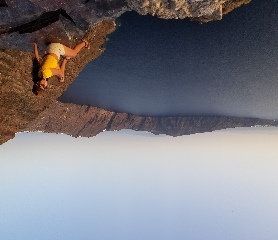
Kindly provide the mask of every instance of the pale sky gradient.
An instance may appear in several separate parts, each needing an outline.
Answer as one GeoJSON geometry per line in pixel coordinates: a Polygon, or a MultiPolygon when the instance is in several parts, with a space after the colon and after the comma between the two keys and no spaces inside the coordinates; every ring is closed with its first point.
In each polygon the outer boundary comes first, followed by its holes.
{"type": "Polygon", "coordinates": [[[163,135],[157,136],[147,133],[136,132],[129,130],[117,132],[105,132],[93,138],[74,138],[64,135],[36,133],[20,133],[13,139],[0,147],[0,239],[10,240],[71,239],[125,240],[144,239],[174,240],[183,239],[259,239],[278,239],[278,175],[278,128],[249,128],[247,129],[225,130],[212,133],[198,134],[174,138],[163,135]]]}

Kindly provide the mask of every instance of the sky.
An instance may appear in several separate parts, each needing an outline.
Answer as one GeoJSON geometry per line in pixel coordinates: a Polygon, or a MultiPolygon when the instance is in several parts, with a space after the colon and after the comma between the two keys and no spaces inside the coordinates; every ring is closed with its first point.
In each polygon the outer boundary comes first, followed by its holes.
{"type": "Polygon", "coordinates": [[[74,138],[61,134],[29,133],[18,133],[15,138],[0,146],[0,239],[10,240],[51,239],[98,239],[102,240],[115,239],[228,239],[278,239],[277,225],[278,221],[278,151],[277,147],[278,137],[278,128],[242,128],[218,131],[209,133],[178,137],[172,137],[128,130],[116,132],[104,132],[93,138],[74,138]]]}

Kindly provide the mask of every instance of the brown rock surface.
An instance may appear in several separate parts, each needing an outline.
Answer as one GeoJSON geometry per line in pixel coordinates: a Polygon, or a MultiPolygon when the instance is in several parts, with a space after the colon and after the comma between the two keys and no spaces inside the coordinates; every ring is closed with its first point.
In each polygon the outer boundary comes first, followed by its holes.
{"type": "Polygon", "coordinates": [[[115,24],[112,22],[103,21],[88,31],[86,37],[90,42],[91,46],[90,50],[83,48],[76,58],[70,60],[66,66],[65,83],[60,84],[56,77],[52,77],[49,81],[50,85],[47,92],[42,96],[35,96],[31,90],[33,85],[32,78],[32,60],[33,54],[29,52],[24,52],[16,50],[4,50],[0,51],[0,66],[1,70],[0,75],[0,138],[2,143],[14,137],[15,132],[17,132],[25,125],[36,118],[39,113],[43,111],[59,97],[67,88],[89,61],[99,56],[102,52],[99,47],[105,42],[105,36],[115,29],[115,24]]]}
{"type": "Polygon", "coordinates": [[[202,23],[217,20],[221,20],[223,15],[240,6],[248,3],[252,0],[127,0],[128,6],[139,13],[144,15],[148,14],[155,15],[161,18],[170,19],[174,18],[179,19],[190,18],[198,21],[202,23]]]}

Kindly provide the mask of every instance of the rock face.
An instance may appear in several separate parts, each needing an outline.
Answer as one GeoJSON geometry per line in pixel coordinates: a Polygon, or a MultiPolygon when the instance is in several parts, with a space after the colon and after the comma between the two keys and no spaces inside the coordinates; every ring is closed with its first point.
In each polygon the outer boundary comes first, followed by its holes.
{"type": "Polygon", "coordinates": [[[36,41],[41,49],[49,42],[60,42],[66,45],[73,47],[76,43],[88,30],[92,26],[103,20],[112,20],[128,9],[124,0],[58,0],[54,1],[48,0],[47,1],[41,0],[4,0],[7,6],[0,8],[0,49],[15,49],[27,51],[31,51],[31,47],[27,43],[32,41],[36,41]]]}
{"type": "Polygon", "coordinates": [[[128,6],[139,13],[144,15],[148,14],[155,15],[161,18],[170,19],[174,18],[178,19],[191,18],[197,20],[201,22],[206,22],[216,20],[221,20],[223,15],[229,12],[233,9],[243,4],[249,3],[251,0],[195,0],[127,0],[128,6]]]}
{"type": "Polygon", "coordinates": [[[56,77],[50,77],[48,91],[42,96],[35,96],[32,92],[33,81],[32,80],[32,53],[15,50],[4,50],[0,51],[0,119],[0,142],[4,142],[14,137],[15,132],[18,132],[25,125],[36,118],[39,113],[43,111],[59,97],[67,88],[89,61],[96,58],[102,53],[102,49],[99,48],[105,41],[105,36],[116,28],[112,22],[103,21],[90,29],[87,33],[86,37],[89,41],[91,45],[90,50],[84,49],[73,59],[69,60],[66,67],[65,80],[63,84],[59,83],[56,77]]]}
{"type": "MultiPolygon", "coordinates": [[[[144,130],[159,133],[164,133],[175,136],[177,135],[208,131],[229,127],[257,125],[257,121],[241,120],[226,118],[217,119],[213,118],[206,119],[200,118],[149,118],[136,116],[128,114],[118,114],[90,107],[71,105],[72,115],[67,115],[66,119],[71,119],[70,129],[66,130],[59,118],[59,114],[69,108],[68,105],[57,103],[56,99],[62,94],[87,63],[100,55],[103,51],[102,45],[106,40],[106,35],[115,30],[114,19],[124,12],[134,10],[142,14],[150,14],[165,18],[183,18],[187,17],[202,22],[221,19],[223,14],[228,12],[242,4],[250,2],[250,0],[58,0],[54,1],[36,0],[0,0],[0,50],[0,89],[0,144],[14,137],[15,133],[22,130],[29,130],[55,131],[49,128],[51,120],[44,130],[42,125],[36,126],[37,120],[41,123],[42,117],[34,121],[40,113],[57,117],[52,119],[57,123],[57,132],[64,132],[76,136],[92,136],[105,129],[116,129],[129,128],[137,130],[144,130]],[[48,93],[41,97],[37,97],[31,92],[32,86],[32,46],[28,43],[35,40],[39,46],[39,53],[43,56],[46,45],[51,42],[59,42],[72,47],[83,37],[87,38],[91,44],[91,51],[82,50],[78,56],[68,62],[66,70],[65,83],[61,84],[54,77],[49,81],[50,85],[48,93]],[[75,118],[80,114],[87,117],[81,121],[75,118]],[[204,128],[205,122],[212,126],[204,128]],[[89,124],[94,123],[94,119],[98,119],[98,124],[89,124]],[[79,134],[73,130],[80,129],[79,134]],[[88,112],[93,113],[88,116],[88,112]],[[77,124],[75,128],[73,122],[77,124]]],[[[263,122],[259,125],[274,124],[263,122]]]]}

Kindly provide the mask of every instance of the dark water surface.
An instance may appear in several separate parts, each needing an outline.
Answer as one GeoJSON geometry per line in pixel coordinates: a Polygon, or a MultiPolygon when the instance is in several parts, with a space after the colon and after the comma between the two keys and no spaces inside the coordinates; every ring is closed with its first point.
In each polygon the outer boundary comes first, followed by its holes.
{"type": "Polygon", "coordinates": [[[63,95],[59,101],[96,106],[115,111],[154,116],[177,115],[183,116],[188,115],[219,115],[278,119],[278,0],[252,0],[251,3],[233,11],[224,17],[222,21],[213,22],[202,25],[188,20],[164,20],[149,16],[140,16],[133,12],[126,13],[119,19],[120,27],[109,37],[104,54],[94,61],[88,64],[75,81],[63,95]]]}

